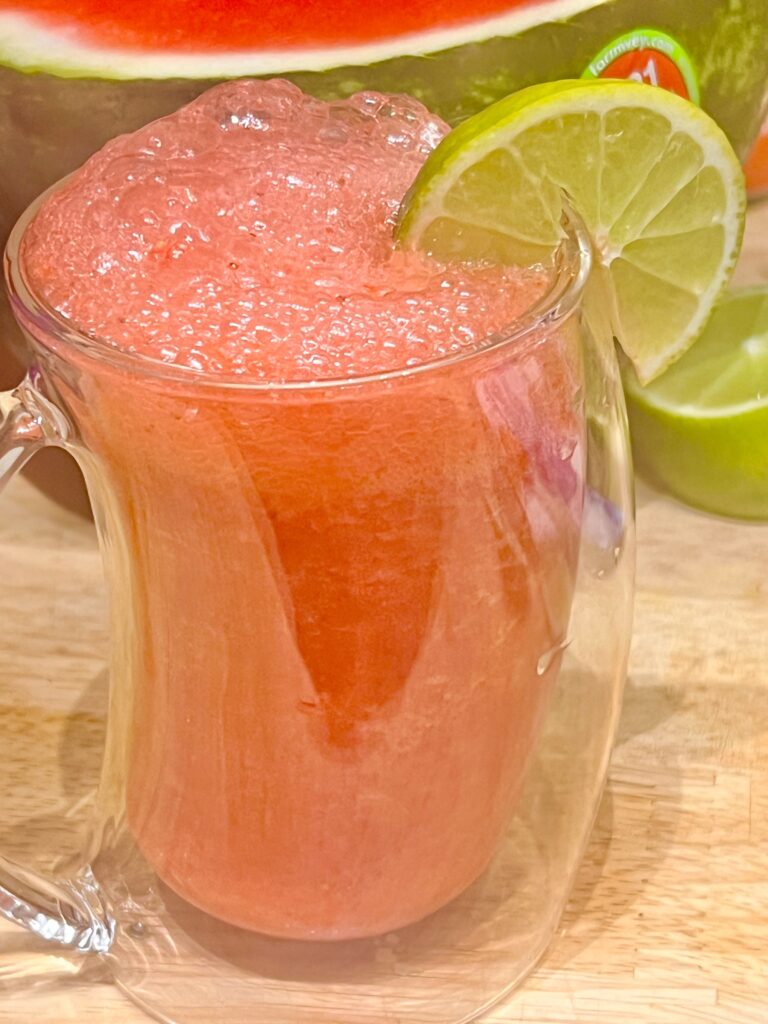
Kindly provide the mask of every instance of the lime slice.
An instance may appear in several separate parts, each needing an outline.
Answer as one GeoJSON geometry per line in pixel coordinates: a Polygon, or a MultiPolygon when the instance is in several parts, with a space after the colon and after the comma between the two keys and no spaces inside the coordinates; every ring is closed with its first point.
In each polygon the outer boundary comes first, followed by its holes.
{"type": "Polygon", "coordinates": [[[768,519],[768,288],[753,288],[730,292],[715,311],[698,343],[649,387],[641,387],[634,373],[627,367],[625,382],[635,460],[639,470],[686,502],[715,513],[743,518],[768,519]]]}
{"type": "Polygon", "coordinates": [[[459,125],[429,156],[403,203],[397,229],[398,240],[446,259],[477,259],[516,264],[545,259],[561,237],[560,223],[564,194],[585,221],[604,272],[593,276],[591,298],[607,311],[615,335],[644,383],[660,373],[694,342],[728,280],[739,249],[744,223],[745,201],[743,171],[724,133],[703,111],[668,91],[628,81],[559,81],[532,86],[497,103],[459,125]]]}

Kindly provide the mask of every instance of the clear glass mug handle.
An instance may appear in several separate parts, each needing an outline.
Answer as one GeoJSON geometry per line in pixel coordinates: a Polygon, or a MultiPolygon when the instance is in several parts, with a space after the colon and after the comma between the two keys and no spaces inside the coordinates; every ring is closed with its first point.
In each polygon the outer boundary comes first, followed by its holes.
{"type": "MultiPolygon", "coordinates": [[[[92,874],[88,867],[73,879],[58,879],[43,876],[0,856],[0,915],[52,943],[82,952],[105,952],[110,948],[114,935],[114,927],[92,874]]],[[[0,393],[0,491],[37,451],[49,445],[68,447],[69,426],[66,418],[39,388],[39,372],[33,369],[14,391],[0,393]]]]}

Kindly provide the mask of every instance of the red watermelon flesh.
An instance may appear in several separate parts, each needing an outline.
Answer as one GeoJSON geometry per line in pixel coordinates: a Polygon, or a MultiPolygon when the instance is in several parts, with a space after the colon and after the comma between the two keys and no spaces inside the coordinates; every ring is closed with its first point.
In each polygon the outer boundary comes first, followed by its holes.
{"type": "Polygon", "coordinates": [[[79,38],[94,45],[136,49],[163,49],[188,52],[219,52],[235,50],[277,50],[354,45],[441,28],[456,27],[521,8],[550,6],[554,0],[393,0],[384,4],[366,4],[356,0],[283,0],[271,4],[258,0],[227,0],[214,4],[207,0],[164,0],[159,4],[132,3],[119,0],[28,0],[24,3],[0,2],[0,11],[11,11],[43,17],[50,28],[77,25],[79,38]]]}

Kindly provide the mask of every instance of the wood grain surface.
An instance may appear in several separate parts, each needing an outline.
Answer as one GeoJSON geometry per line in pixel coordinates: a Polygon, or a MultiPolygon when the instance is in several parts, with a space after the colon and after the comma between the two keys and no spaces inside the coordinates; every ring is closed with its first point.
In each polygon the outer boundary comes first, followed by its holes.
{"type": "MultiPolygon", "coordinates": [[[[596,828],[560,931],[542,964],[510,1001],[490,1014],[487,1021],[533,1024],[765,1024],[768,1020],[768,526],[730,522],[698,514],[641,485],[638,491],[638,585],[632,658],[619,738],[596,828]]],[[[76,849],[99,768],[104,723],[106,630],[100,566],[92,527],[57,507],[18,478],[0,500],[0,850],[47,865],[55,854],[76,849]]],[[[147,1019],[121,996],[97,966],[49,954],[22,931],[0,923],[0,1024],[77,1021],[141,1024],[147,1019]]],[[[739,281],[768,280],[768,205],[752,212],[739,281]]]]}

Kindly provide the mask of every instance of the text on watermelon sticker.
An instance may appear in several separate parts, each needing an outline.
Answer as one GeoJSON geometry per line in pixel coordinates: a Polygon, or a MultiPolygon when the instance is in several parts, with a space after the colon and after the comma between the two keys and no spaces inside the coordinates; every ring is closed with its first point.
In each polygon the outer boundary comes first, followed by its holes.
{"type": "Polygon", "coordinates": [[[699,92],[698,81],[694,66],[687,52],[674,38],[658,30],[642,28],[624,34],[608,43],[596,56],[582,74],[582,78],[603,78],[628,79],[664,88],[694,102],[699,105],[699,92]]]}

